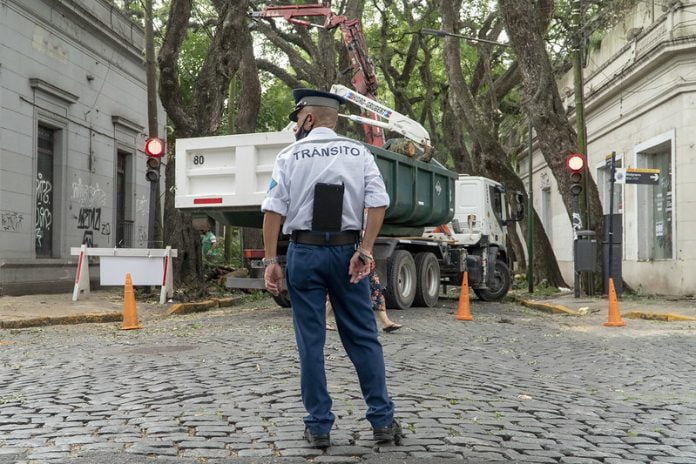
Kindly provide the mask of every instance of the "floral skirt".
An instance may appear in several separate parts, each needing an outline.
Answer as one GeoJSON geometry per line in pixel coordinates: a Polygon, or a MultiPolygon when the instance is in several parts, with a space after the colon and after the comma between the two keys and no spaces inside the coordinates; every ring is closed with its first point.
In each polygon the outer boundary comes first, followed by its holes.
{"type": "Polygon", "coordinates": [[[377,273],[373,271],[369,276],[370,281],[371,297],[372,307],[374,311],[386,311],[386,307],[384,295],[384,289],[379,280],[377,273]]]}

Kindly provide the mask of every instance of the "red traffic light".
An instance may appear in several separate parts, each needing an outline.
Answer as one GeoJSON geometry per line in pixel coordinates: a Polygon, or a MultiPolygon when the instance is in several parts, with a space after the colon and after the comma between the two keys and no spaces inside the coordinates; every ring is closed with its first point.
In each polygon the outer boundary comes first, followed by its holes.
{"type": "Polygon", "coordinates": [[[154,157],[159,157],[163,156],[165,150],[165,146],[164,141],[156,137],[153,137],[146,140],[144,148],[145,153],[149,156],[154,157]]]}
{"type": "Polygon", "coordinates": [[[583,155],[576,153],[572,153],[567,156],[565,161],[566,167],[569,171],[574,173],[579,172],[583,170],[585,166],[585,159],[583,155]]]}

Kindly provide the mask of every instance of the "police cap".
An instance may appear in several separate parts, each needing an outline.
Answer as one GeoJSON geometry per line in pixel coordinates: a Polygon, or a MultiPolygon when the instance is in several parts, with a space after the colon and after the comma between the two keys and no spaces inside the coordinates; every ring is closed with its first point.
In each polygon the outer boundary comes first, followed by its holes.
{"type": "Polygon", "coordinates": [[[289,119],[294,122],[297,122],[297,114],[304,106],[317,106],[333,108],[338,111],[340,104],[347,103],[345,99],[339,95],[328,92],[305,88],[299,88],[292,91],[293,97],[296,103],[294,111],[289,115],[289,119]]]}

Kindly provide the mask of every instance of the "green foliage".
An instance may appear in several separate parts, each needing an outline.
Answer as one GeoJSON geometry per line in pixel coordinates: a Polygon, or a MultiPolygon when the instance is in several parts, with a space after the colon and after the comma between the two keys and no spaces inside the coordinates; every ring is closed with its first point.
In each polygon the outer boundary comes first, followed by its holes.
{"type": "Polygon", "coordinates": [[[240,267],[242,261],[238,228],[229,228],[230,232],[232,235],[230,250],[230,261],[226,260],[225,255],[226,241],[223,235],[216,237],[218,244],[211,256],[203,257],[205,265],[211,267],[227,265],[234,267],[240,267]]]}
{"type": "Polygon", "coordinates": [[[549,44],[549,51],[551,58],[559,68],[563,69],[561,64],[567,61],[572,50],[576,49],[579,37],[583,47],[587,49],[597,48],[604,33],[611,28],[618,24],[624,19],[626,14],[638,4],[641,0],[585,0],[581,2],[577,0],[556,0],[554,15],[547,34],[547,40],[549,44]]]}
{"type": "Polygon", "coordinates": [[[182,96],[181,94],[182,101],[185,105],[189,105],[198,73],[204,62],[206,55],[211,44],[211,36],[198,30],[189,30],[183,43],[179,57],[179,74],[182,96]]]}
{"type": "Polygon", "coordinates": [[[145,10],[144,3],[139,0],[112,0],[116,7],[126,16],[132,21],[138,24],[142,27],[144,27],[145,14],[145,10]]]}
{"type": "Polygon", "coordinates": [[[283,129],[289,122],[288,115],[293,109],[291,90],[280,80],[264,73],[260,75],[263,92],[257,125],[257,131],[262,132],[277,131],[283,129]]]}
{"type": "MultiPolygon", "coordinates": [[[[556,287],[550,285],[546,280],[542,280],[541,282],[535,283],[534,292],[531,296],[542,297],[548,297],[556,295],[560,293],[560,290],[556,287]]],[[[512,290],[528,292],[528,281],[525,274],[516,274],[513,279],[512,286],[512,290]]]]}

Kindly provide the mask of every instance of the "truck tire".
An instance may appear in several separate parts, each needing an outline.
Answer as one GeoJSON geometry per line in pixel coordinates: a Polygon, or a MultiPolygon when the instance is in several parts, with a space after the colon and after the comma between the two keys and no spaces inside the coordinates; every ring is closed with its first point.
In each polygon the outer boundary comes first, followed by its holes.
{"type": "Polygon", "coordinates": [[[391,309],[407,309],[412,305],[416,292],[416,283],[417,279],[416,266],[413,258],[410,253],[404,250],[396,250],[389,259],[387,265],[387,278],[385,288],[385,296],[386,306],[391,309]]]}
{"type": "Polygon", "coordinates": [[[281,307],[286,308],[290,308],[291,304],[289,296],[287,290],[283,290],[283,291],[278,294],[280,295],[272,295],[273,298],[276,303],[281,307]]]}
{"type": "Polygon", "coordinates": [[[501,301],[507,293],[511,284],[511,278],[508,266],[502,261],[496,259],[493,283],[488,289],[474,289],[474,291],[479,298],[484,301],[501,301]]]}
{"type": "Polygon", "coordinates": [[[435,255],[429,252],[420,252],[415,257],[415,262],[417,274],[416,291],[413,305],[419,307],[434,307],[438,300],[440,289],[440,272],[439,263],[435,255]]]}

